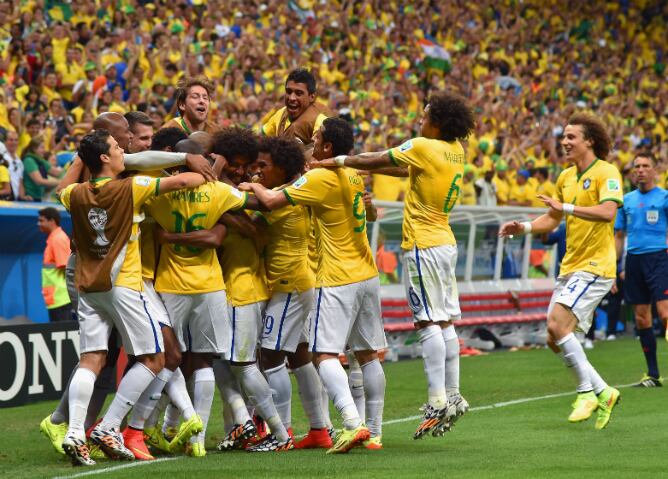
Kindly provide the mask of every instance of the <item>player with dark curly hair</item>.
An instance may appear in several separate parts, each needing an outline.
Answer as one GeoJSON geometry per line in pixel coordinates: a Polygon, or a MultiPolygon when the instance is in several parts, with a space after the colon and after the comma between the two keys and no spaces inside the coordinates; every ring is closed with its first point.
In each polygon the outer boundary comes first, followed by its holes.
{"type": "Polygon", "coordinates": [[[459,392],[459,341],[452,322],[461,318],[455,272],[457,257],[457,244],[448,220],[449,214],[457,202],[464,173],[465,153],[459,141],[467,138],[474,128],[475,120],[470,106],[464,98],[449,92],[438,92],[430,96],[420,124],[422,136],[407,141],[398,147],[386,151],[349,156],[343,155],[317,163],[325,167],[350,167],[363,170],[378,170],[392,166],[407,167],[410,187],[405,199],[402,248],[406,294],[413,313],[419,339],[422,345],[425,371],[428,382],[428,401],[425,407],[424,419],[414,434],[415,440],[431,432],[435,436],[441,435],[451,427],[454,421],[468,410],[468,403],[459,392]]]}
{"type": "MultiPolygon", "coordinates": [[[[311,227],[311,219],[307,206],[288,204],[271,212],[257,213],[256,221],[266,228],[269,237],[264,259],[270,296],[264,316],[261,343],[261,362],[268,382],[273,392],[274,402],[285,428],[291,427],[291,411],[292,389],[285,363],[286,357],[298,383],[302,404],[310,425],[309,434],[294,446],[300,448],[332,447],[332,442],[327,429],[328,424],[323,412],[320,381],[308,348],[308,318],[314,304],[315,275],[310,265],[308,253],[311,227]]],[[[282,137],[265,137],[260,141],[258,158],[250,169],[253,181],[267,188],[276,190],[294,183],[304,169],[305,159],[301,144],[295,140],[282,137]]]]}
{"type": "Polygon", "coordinates": [[[246,180],[247,167],[256,160],[258,153],[258,149],[259,141],[258,137],[252,130],[238,127],[228,127],[217,132],[213,135],[212,148],[212,154],[216,161],[213,169],[217,172],[222,172],[227,179],[236,185],[246,180]]]}

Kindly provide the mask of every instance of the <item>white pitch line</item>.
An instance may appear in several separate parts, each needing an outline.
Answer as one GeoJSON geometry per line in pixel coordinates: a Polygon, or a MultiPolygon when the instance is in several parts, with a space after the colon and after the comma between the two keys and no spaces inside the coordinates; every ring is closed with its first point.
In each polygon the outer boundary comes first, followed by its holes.
{"type": "MultiPolygon", "coordinates": [[[[496,403],[489,405],[473,407],[468,410],[471,412],[486,410],[537,401],[548,399],[570,396],[574,394],[573,392],[565,392],[561,393],[558,393],[541,396],[524,398],[496,403]]],[[[383,425],[389,425],[411,421],[422,418],[422,414],[409,417],[391,420],[383,422],[383,425]]],[[[626,384],[622,385],[613,386],[619,389],[627,388],[632,386],[635,384],[626,384]]]]}
{"type": "MultiPolygon", "coordinates": [[[[69,479],[112,472],[127,468],[136,467],[184,458],[184,456],[178,457],[171,457],[158,459],[151,461],[139,461],[107,468],[93,470],[65,476],[58,476],[53,479],[69,479]]],[[[540,396],[524,398],[501,402],[488,405],[473,407],[468,410],[471,412],[480,411],[504,407],[531,402],[574,395],[573,391],[540,396]]],[[[413,421],[422,418],[422,415],[415,415],[403,418],[390,420],[383,422],[384,426],[413,421]]],[[[616,388],[621,389],[630,387],[634,384],[615,385],[616,388]]]]}
{"type": "Polygon", "coordinates": [[[87,471],[65,476],[58,476],[52,479],[67,479],[101,474],[109,472],[116,471],[128,468],[137,467],[149,464],[152,464],[180,459],[180,457],[169,457],[165,458],[162,458],[150,461],[137,461],[102,469],[98,469],[87,471]]]}

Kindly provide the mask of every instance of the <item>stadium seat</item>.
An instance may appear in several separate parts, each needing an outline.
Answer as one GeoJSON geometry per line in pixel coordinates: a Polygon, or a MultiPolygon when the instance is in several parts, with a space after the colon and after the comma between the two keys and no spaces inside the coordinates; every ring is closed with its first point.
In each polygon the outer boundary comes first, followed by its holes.
{"type": "MultiPolygon", "coordinates": [[[[460,295],[460,304],[463,318],[456,323],[458,334],[465,346],[481,349],[492,349],[497,346],[510,347],[519,347],[531,344],[545,344],[547,311],[552,291],[532,291],[460,295]]],[[[412,313],[405,299],[389,298],[381,301],[384,326],[388,340],[388,351],[386,356],[388,360],[396,361],[401,356],[416,357],[420,355],[420,347],[414,327],[412,313]]]]}

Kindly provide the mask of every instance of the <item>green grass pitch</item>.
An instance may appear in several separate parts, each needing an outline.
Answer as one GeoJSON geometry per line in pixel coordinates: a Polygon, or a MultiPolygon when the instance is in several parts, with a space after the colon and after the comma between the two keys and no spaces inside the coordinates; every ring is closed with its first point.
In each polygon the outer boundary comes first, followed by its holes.
{"type": "MultiPolygon", "coordinates": [[[[557,357],[547,350],[501,352],[479,357],[461,358],[462,391],[473,408],[445,437],[413,440],[412,434],[419,421],[411,418],[426,398],[425,380],[420,359],[385,364],[387,382],[383,451],[356,449],[346,455],[326,456],[323,450],[260,454],[250,454],[245,452],[219,453],[214,449],[222,434],[221,402],[216,398],[208,431],[208,456],[202,460],[183,457],[146,464],[103,461],[93,468],[72,467],[64,457],[58,456],[39,432],[39,422],[56,406],[52,401],[16,408],[0,410],[0,476],[13,478],[44,477],[118,477],[127,478],[160,477],[181,478],[244,477],[397,478],[401,477],[514,478],[537,477],[668,477],[665,461],[668,419],[668,388],[646,389],[623,387],[621,405],[617,408],[607,429],[596,432],[593,418],[582,424],[569,424],[566,419],[573,399],[573,379],[557,357]]],[[[611,384],[624,385],[637,381],[643,372],[644,362],[638,342],[632,339],[597,344],[588,354],[592,362],[611,384]]],[[[306,425],[296,393],[293,408],[295,434],[305,431],[306,425]]],[[[660,364],[666,369],[666,343],[659,341],[660,364]]]]}

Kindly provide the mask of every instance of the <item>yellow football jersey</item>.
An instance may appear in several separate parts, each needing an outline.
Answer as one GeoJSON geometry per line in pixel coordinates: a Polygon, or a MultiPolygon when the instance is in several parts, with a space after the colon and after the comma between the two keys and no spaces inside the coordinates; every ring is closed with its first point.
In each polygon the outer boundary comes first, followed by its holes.
{"type": "Polygon", "coordinates": [[[408,166],[410,186],[405,198],[402,249],[411,250],[414,245],[421,249],[444,245],[454,245],[456,242],[448,220],[450,212],[457,202],[460,192],[464,170],[465,156],[463,147],[457,141],[450,143],[443,141],[419,137],[407,141],[398,147],[389,150],[390,157],[397,166],[408,166]]]}
{"type": "MultiPolygon", "coordinates": [[[[248,195],[222,182],[211,182],[192,189],[175,191],[158,198],[145,206],[146,210],[162,228],[170,232],[183,233],[212,228],[225,211],[243,208],[248,195]]],[[[155,281],[155,291],[178,294],[197,294],[217,291],[225,289],[222,273],[215,249],[202,249],[178,244],[162,245],[155,281]]]]}
{"type": "Polygon", "coordinates": [[[320,168],[309,171],[294,183],[283,190],[291,205],[303,205],[311,207],[315,220],[316,245],[318,256],[317,281],[319,286],[331,287],[355,283],[369,279],[378,274],[366,234],[366,212],[363,200],[364,188],[363,178],[356,170],[345,168],[330,170],[320,168]]]}
{"type": "MultiPolygon", "coordinates": [[[[156,250],[160,247],[156,243],[154,232],[156,225],[155,220],[148,214],[139,226],[140,232],[140,252],[142,268],[142,277],[147,280],[154,281],[155,277],[155,270],[157,266],[157,259],[156,250]]],[[[161,170],[155,170],[154,171],[142,172],[142,176],[148,176],[154,178],[158,178],[164,176],[161,170]]]]}
{"type": "MultiPolygon", "coordinates": [[[[578,271],[584,271],[607,278],[614,278],[616,274],[616,256],[614,234],[614,221],[608,222],[589,221],[570,215],[566,217],[566,253],[561,264],[560,275],[565,275],[578,271]]],[[[611,200],[623,205],[623,192],[621,176],[617,168],[605,161],[596,160],[581,175],[574,166],[563,171],[557,180],[556,195],[559,201],[585,207],[598,205],[605,201],[611,200]]]]}
{"type": "Polygon", "coordinates": [[[310,218],[308,208],[302,205],[294,206],[289,205],[274,211],[259,213],[268,225],[269,241],[265,250],[265,264],[270,295],[276,292],[291,293],[296,291],[301,293],[315,286],[315,276],[311,267],[309,257],[309,245],[311,230],[310,218]]]}
{"type": "Polygon", "coordinates": [[[233,230],[229,229],[222,245],[221,263],[223,274],[227,288],[227,300],[233,306],[237,307],[262,301],[266,301],[269,297],[266,281],[266,275],[264,265],[264,259],[260,257],[259,253],[253,240],[245,237],[233,230]]]}
{"type": "MultiPolygon", "coordinates": [[[[132,183],[133,203],[133,222],[130,237],[128,241],[124,260],[114,285],[128,288],[137,291],[143,291],[142,270],[139,243],[139,224],[145,219],[142,210],[146,202],[156,197],[159,192],[159,180],[145,176],[135,176],[132,183]]],[[[60,200],[67,210],[70,208],[70,195],[72,190],[76,184],[72,184],[65,188],[60,195],[60,200]]],[[[95,180],[99,187],[112,180],[110,178],[100,178],[95,180]]]]}
{"type": "MultiPolygon", "coordinates": [[[[269,118],[266,123],[262,125],[260,132],[266,136],[278,136],[278,132],[280,124],[281,118],[286,107],[282,107],[272,115],[269,118]]],[[[317,117],[314,123],[313,132],[316,132],[320,127],[327,116],[321,113],[317,117]]],[[[289,119],[286,119],[285,124],[285,130],[290,126],[291,122],[289,119]]]]}

